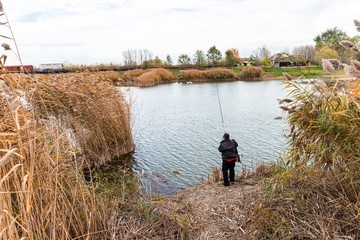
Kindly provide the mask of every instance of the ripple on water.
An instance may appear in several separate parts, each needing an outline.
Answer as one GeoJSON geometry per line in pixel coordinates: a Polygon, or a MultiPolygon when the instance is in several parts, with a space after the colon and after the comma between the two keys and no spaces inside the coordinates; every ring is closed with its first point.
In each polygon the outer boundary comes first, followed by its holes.
{"type": "MultiPolygon", "coordinates": [[[[175,84],[162,85],[150,88],[131,88],[132,93],[135,97],[134,109],[137,113],[133,129],[135,133],[136,151],[133,156],[137,162],[137,172],[144,168],[145,174],[158,173],[163,173],[167,183],[162,184],[162,194],[170,194],[174,191],[173,186],[184,188],[191,186],[198,182],[210,172],[212,166],[221,167],[221,157],[217,149],[223,133],[215,84],[206,83],[189,85],[175,84]],[[174,176],[170,173],[175,169],[182,174],[174,176]]],[[[285,146],[286,140],[283,135],[284,122],[273,120],[282,113],[278,106],[277,98],[285,97],[285,93],[281,91],[282,87],[280,81],[269,81],[267,82],[237,82],[219,83],[218,87],[222,105],[226,130],[239,144],[239,150],[244,156],[243,163],[249,166],[261,161],[268,162],[275,161],[285,146]]],[[[235,170],[240,171],[241,166],[239,163],[235,170]]]]}

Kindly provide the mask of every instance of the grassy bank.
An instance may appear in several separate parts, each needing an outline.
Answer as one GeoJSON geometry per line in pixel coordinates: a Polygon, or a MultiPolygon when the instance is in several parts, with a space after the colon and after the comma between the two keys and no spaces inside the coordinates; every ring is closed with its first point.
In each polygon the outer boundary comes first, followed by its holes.
{"type": "Polygon", "coordinates": [[[282,108],[286,113],[291,130],[289,134],[289,150],[284,156],[280,164],[262,169],[266,178],[262,182],[262,196],[254,211],[253,220],[255,237],[270,239],[274,238],[283,239],[303,238],[308,239],[360,239],[360,221],[359,217],[360,201],[360,180],[359,173],[360,145],[359,130],[360,104],[359,100],[360,86],[360,79],[342,85],[338,83],[331,87],[322,82],[317,82],[311,87],[305,88],[292,82],[286,83],[286,87],[291,91],[289,99],[282,101],[282,108]]]}

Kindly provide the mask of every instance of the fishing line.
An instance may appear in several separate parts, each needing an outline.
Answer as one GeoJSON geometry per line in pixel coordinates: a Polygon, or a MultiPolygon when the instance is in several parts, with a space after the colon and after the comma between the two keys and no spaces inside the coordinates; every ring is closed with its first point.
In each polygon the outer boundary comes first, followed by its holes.
{"type": "Polygon", "coordinates": [[[224,121],[223,116],[222,108],[220,99],[218,87],[216,82],[215,86],[216,86],[218,100],[220,111],[222,123],[222,125],[224,133],[225,133],[224,121]]]}

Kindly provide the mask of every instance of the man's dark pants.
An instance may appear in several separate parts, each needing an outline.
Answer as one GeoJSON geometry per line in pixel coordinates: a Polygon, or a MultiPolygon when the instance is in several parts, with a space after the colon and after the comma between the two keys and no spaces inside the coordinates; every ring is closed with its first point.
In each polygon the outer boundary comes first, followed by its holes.
{"type": "Polygon", "coordinates": [[[228,171],[230,171],[230,182],[234,182],[235,178],[235,173],[234,169],[235,165],[235,160],[230,162],[223,160],[222,167],[223,177],[224,181],[224,185],[229,185],[228,171]]]}

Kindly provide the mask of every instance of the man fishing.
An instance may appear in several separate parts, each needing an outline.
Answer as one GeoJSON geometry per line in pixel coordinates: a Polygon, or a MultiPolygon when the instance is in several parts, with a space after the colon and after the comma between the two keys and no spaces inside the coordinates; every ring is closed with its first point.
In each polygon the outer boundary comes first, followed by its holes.
{"type": "Polygon", "coordinates": [[[222,169],[224,182],[224,186],[229,186],[231,181],[232,182],[236,181],[235,180],[235,170],[234,170],[237,157],[238,153],[237,149],[238,145],[236,141],[233,139],[230,140],[230,137],[228,133],[224,133],[223,138],[218,149],[222,154],[222,161],[223,159],[222,165],[222,169]],[[230,182],[229,181],[228,174],[228,170],[230,173],[230,182]]]}

